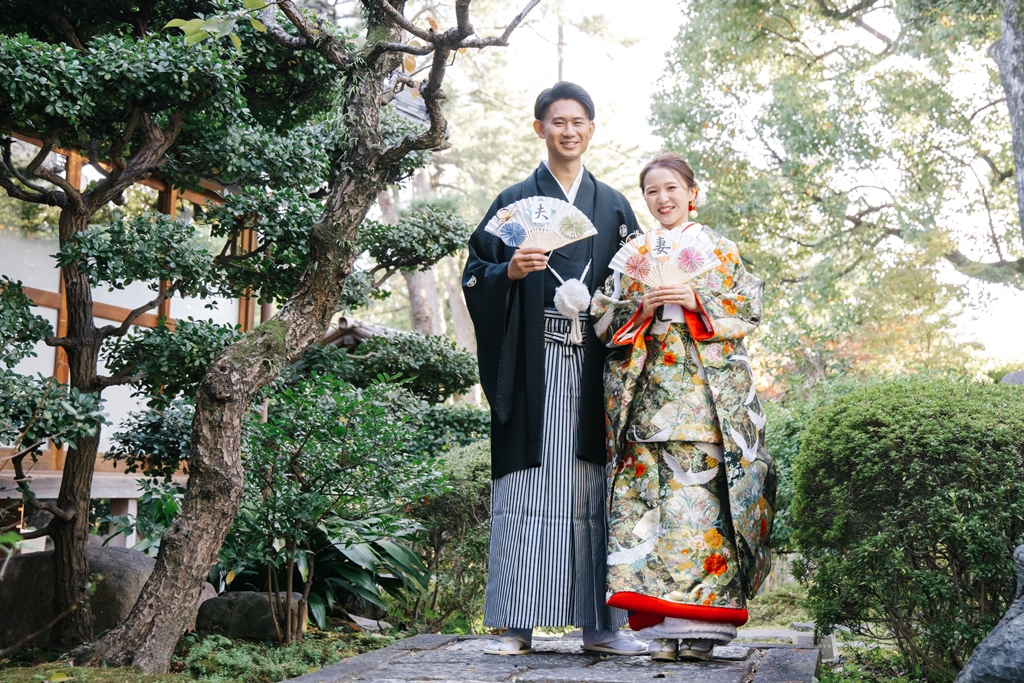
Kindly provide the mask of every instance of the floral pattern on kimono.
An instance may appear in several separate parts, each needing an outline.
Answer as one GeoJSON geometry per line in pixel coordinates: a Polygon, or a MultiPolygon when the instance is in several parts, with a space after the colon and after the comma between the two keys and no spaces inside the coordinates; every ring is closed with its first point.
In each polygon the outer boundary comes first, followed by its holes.
{"type": "Polygon", "coordinates": [[[745,271],[734,243],[704,226],[697,226],[713,244],[721,265],[691,281],[701,309],[695,314],[687,311],[685,323],[641,318],[641,300],[646,287],[623,274],[614,272],[594,298],[590,312],[596,333],[609,346],[620,349],[609,356],[605,374],[607,444],[609,453],[610,587],[660,597],[673,590],[685,592],[690,603],[742,607],[744,598],[753,597],[770,570],[769,538],[775,511],[776,468],[764,445],[765,414],[755,392],[750,358],[742,341],[760,322],[763,283],[745,271]],[[687,413],[687,406],[706,406],[714,417],[687,413]],[[713,440],[696,428],[711,424],[717,428],[713,440]],[[714,459],[706,449],[717,440],[722,450],[714,459]],[[612,564],[627,555],[634,556],[628,564],[612,564]],[[711,539],[722,553],[708,553],[711,539]],[[680,357],[693,357],[694,363],[679,363],[680,357]]]}

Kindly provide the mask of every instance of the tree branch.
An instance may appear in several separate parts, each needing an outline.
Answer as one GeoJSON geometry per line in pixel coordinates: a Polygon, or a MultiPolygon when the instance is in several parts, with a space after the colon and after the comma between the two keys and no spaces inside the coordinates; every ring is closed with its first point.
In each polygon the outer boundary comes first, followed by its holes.
{"type": "Polygon", "coordinates": [[[44,141],[40,150],[26,168],[26,172],[59,187],[75,204],[80,204],[80,191],[64,178],[43,167],[42,165],[52,150],[53,143],[56,138],[56,133],[44,141]]]}
{"type": "Polygon", "coordinates": [[[432,53],[436,48],[430,44],[419,46],[413,46],[405,43],[395,42],[380,42],[375,45],[374,54],[382,54],[385,52],[397,52],[411,54],[421,56],[432,53]]]}
{"type": "Polygon", "coordinates": [[[1006,103],[1006,98],[1004,97],[988,103],[977,109],[968,117],[968,122],[973,122],[973,119],[979,114],[988,109],[1001,103],[1006,103]]]}
{"type": "Polygon", "coordinates": [[[124,320],[120,326],[108,325],[97,330],[102,340],[114,336],[119,337],[124,336],[129,330],[134,322],[144,313],[159,306],[159,304],[173,296],[177,289],[178,283],[172,283],[154,299],[132,310],[124,320]]]}
{"type": "Polygon", "coordinates": [[[886,45],[886,51],[890,50],[893,46],[893,40],[867,24],[860,16],[854,16],[850,18],[852,22],[875,37],[886,45]]]}
{"type": "Polygon", "coordinates": [[[166,152],[174,142],[179,134],[187,114],[187,108],[177,110],[170,114],[166,129],[161,129],[152,119],[149,113],[141,113],[136,124],[144,132],[145,140],[142,145],[122,167],[115,165],[109,176],[82,197],[88,209],[94,211],[119,197],[129,186],[151,174],[161,163],[166,152]]]}
{"type": "Polygon", "coordinates": [[[90,143],[88,161],[89,165],[93,168],[104,178],[110,178],[110,172],[101,165],[99,161],[98,141],[94,139],[90,143]]]}
{"type": "Polygon", "coordinates": [[[342,50],[337,49],[335,41],[325,29],[313,26],[301,13],[290,0],[280,0],[278,6],[292,25],[297,29],[309,48],[314,49],[328,61],[340,69],[346,69],[351,61],[350,56],[342,50]]]}
{"type": "Polygon", "coordinates": [[[392,19],[396,24],[406,31],[420,39],[429,42],[434,42],[434,37],[436,34],[432,31],[423,29],[418,27],[410,21],[397,9],[390,4],[389,0],[379,0],[379,5],[392,19]]]}
{"type": "Polygon", "coordinates": [[[852,7],[845,10],[839,10],[827,0],[815,0],[822,14],[829,18],[837,20],[845,20],[870,8],[878,2],[878,0],[862,0],[852,7]]]}
{"type": "Polygon", "coordinates": [[[513,32],[522,22],[532,9],[538,5],[541,0],[530,0],[521,12],[513,18],[499,37],[470,39],[470,40],[463,39],[458,47],[473,48],[481,48],[491,46],[507,46],[509,38],[513,32]]]}
{"type": "Polygon", "coordinates": [[[140,370],[139,372],[124,372],[109,376],[100,375],[95,378],[91,384],[91,390],[98,391],[111,386],[117,386],[127,384],[141,380],[145,374],[140,370]]]}
{"type": "Polygon", "coordinates": [[[53,530],[51,524],[48,524],[43,527],[32,531],[19,531],[18,534],[24,540],[29,540],[49,536],[53,530]]]}
{"type": "MultiPolygon", "coordinates": [[[[431,40],[433,53],[432,65],[425,81],[421,84],[420,92],[427,110],[430,122],[427,130],[420,133],[407,135],[397,144],[383,153],[381,157],[382,166],[392,166],[412,151],[436,148],[442,144],[447,127],[447,123],[439,103],[446,97],[441,87],[448,64],[448,58],[454,50],[470,47],[480,48],[492,45],[507,45],[508,38],[529,12],[538,4],[540,0],[530,0],[521,12],[511,20],[500,37],[481,39],[470,39],[472,27],[468,19],[469,0],[461,0],[458,9],[462,17],[457,27],[440,33],[431,31],[427,37],[431,40]]],[[[381,0],[386,9],[390,4],[385,0],[381,0]]]]}
{"type": "Polygon", "coordinates": [[[274,4],[270,4],[260,12],[259,16],[260,20],[267,29],[267,35],[276,42],[290,49],[297,50],[309,49],[314,47],[314,42],[310,39],[300,36],[294,36],[290,34],[281,27],[276,20],[274,4]]]}
{"type": "Polygon", "coordinates": [[[50,21],[58,30],[72,47],[82,51],[86,51],[86,49],[80,40],[74,27],[67,17],[52,9],[46,15],[50,21]]]}

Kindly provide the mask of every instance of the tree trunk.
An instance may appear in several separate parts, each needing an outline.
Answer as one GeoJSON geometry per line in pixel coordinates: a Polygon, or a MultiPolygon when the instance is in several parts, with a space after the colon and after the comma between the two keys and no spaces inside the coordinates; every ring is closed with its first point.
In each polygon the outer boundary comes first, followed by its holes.
{"type": "MultiPolygon", "coordinates": [[[[464,299],[461,282],[461,264],[453,258],[447,257],[445,261],[447,275],[445,282],[448,303],[451,314],[457,345],[475,355],[477,351],[475,329],[464,299]]],[[[481,386],[477,384],[465,394],[460,396],[455,400],[472,405],[479,405],[481,401],[481,386]]]]}
{"type": "MultiPolygon", "coordinates": [[[[78,440],[75,448],[69,448],[64,466],[57,506],[71,517],[65,521],[55,516],[51,523],[54,548],[54,579],[53,602],[54,615],[67,615],[56,623],[51,634],[51,643],[60,648],[69,648],[91,641],[93,637],[93,616],[86,591],[90,579],[86,555],[89,531],[89,510],[92,482],[100,437],[100,426],[94,437],[78,440]]],[[[90,283],[74,266],[62,268],[61,274],[65,286],[68,320],[67,337],[75,341],[74,345],[66,347],[70,377],[70,386],[85,392],[93,391],[96,378],[99,349],[102,341],[94,324],[90,283]]],[[[66,208],[61,213],[59,224],[61,245],[88,226],[88,213],[66,208]]]]}
{"type": "Polygon", "coordinates": [[[457,344],[461,347],[474,354],[476,353],[476,345],[475,330],[462,292],[461,273],[458,262],[450,257],[445,259],[450,275],[445,280],[448,299],[457,344]]]}
{"type": "MultiPolygon", "coordinates": [[[[413,330],[425,334],[433,334],[434,323],[432,313],[426,293],[426,288],[421,271],[401,271],[406,284],[410,306],[411,325],[413,330]]],[[[387,190],[383,190],[378,193],[376,200],[382,215],[383,221],[391,225],[398,225],[400,220],[391,194],[387,190]]]]}
{"type": "Polygon", "coordinates": [[[1019,224],[1024,240],[1024,16],[1020,0],[1005,0],[1002,22],[1002,38],[991,46],[989,53],[997,64],[1006,99],[1011,125],[1019,224]]]}
{"type": "Polygon", "coordinates": [[[406,288],[409,292],[409,311],[414,331],[426,335],[438,334],[433,331],[436,327],[433,309],[430,303],[430,297],[428,291],[427,273],[419,270],[402,270],[401,275],[406,281],[406,288]]]}
{"type": "Polygon", "coordinates": [[[127,618],[97,642],[91,662],[133,666],[149,673],[166,673],[175,644],[196,609],[202,585],[238,509],[242,490],[241,437],[242,423],[254,394],[275,378],[280,370],[311,344],[322,339],[335,310],[345,280],[351,272],[358,228],[392,169],[380,167],[378,162],[383,144],[380,133],[381,84],[397,63],[399,58],[389,54],[355,81],[346,110],[350,139],[343,168],[332,181],[323,215],[309,235],[310,260],[290,300],[270,319],[221,352],[210,367],[198,391],[189,460],[190,477],[179,518],[164,535],[154,570],[127,618]]]}

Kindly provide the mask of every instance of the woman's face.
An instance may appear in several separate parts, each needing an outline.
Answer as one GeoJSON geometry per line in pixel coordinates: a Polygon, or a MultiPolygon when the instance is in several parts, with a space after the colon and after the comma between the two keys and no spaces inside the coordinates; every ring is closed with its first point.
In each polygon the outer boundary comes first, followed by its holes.
{"type": "Polygon", "coordinates": [[[679,226],[688,218],[689,204],[696,196],[695,188],[688,187],[684,180],[675,172],[670,169],[662,167],[656,167],[648,172],[644,179],[644,196],[649,210],[664,228],[673,228],[679,226]]]}

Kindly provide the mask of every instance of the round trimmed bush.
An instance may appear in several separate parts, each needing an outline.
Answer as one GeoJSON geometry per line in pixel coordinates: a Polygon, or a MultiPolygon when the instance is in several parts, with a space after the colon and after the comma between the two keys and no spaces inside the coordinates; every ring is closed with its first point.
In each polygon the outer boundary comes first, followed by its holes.
{"type": "Polygon", "coordinates": [[[809,584],[809,608],[823,633],[842,625],[862,634],[893,639],[909,663],[933,681],[952,680],[974,649],[1009,607],[1015,593],[1014,547],[1024,542],[1024,387],[955,381],[910,379],[885,382],[851,392],[816,412],[806,431],[794,467],[793,538],[802,557],[797,571],[809,584]]]}

